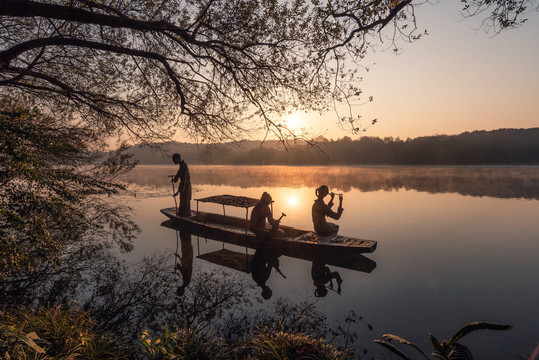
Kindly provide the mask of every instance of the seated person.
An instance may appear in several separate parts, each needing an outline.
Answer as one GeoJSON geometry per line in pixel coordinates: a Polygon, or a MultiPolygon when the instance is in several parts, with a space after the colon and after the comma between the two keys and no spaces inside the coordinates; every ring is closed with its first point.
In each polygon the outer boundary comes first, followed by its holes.
{"type": "Polygon", "coordinates": [[[342,204],[342,196],[339,196],[339,206],[337,212],[335,212],[331,209],[333,205],[333,201],[335,194],[331,192],[331,198],[329,203],[325,204],[323,200],[329,193],[329,188],[325,185],[321,185],[316,191],[317,198],[312,207],[312,219],[316,233],[322,236],[327,236],[338,233],[339,226],[335,224],[326,222],[326,216],[338,220],[341,216],[343,211],[342,204]]]}
{"type": "Polygon", "coordinates": [[[260,201],[256,204],[251,213],[250,224],[250,230],[258,237],[268,239],[278,237],[283,237],[283,231],[279,229],[279,225],[280,221],[273,218],[269,205],[271,204],[272,200],[271,196],[266,192],[264,192],[261,197],[260,201]],[[266,218],[271,226],[269,230],[266,226],[266,218]]]}
{"type": "Polygon", "coordinates": [[[326,285],[329,281],[329,287],[333,290],[333,279],[336,279],[338,286],[337,293],[340,294],[341,292],[341,285],[343,281],[338,272],[333,272],[322,262],[318,260],[314,260],[312,264],[311,273],[312,279],[315,286],[316,287],[315,292],[315,297],[323,297],[327,295],[328,291],[326,285]]]}

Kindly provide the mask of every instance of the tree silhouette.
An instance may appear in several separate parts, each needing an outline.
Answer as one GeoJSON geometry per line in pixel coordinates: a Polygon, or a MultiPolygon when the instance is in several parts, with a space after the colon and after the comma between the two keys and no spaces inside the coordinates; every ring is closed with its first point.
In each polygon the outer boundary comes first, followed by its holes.
{"type": "Polygon", "coordinates": [[[248,129],[248,119],[260,118],[265,127],[284,137],[289,130],[275,120],[292,107],[313,110],[326,110],[336,101],[345,101],[361,94],[354,82],[356,67],[345,67],[345,56],[357,59],[365,56],[369,43],[370,31],[376,38],[379,30],[391,23],[408,21],[404,10],[412,1],[377,1],[365,3],[354,1],[271,1],[222,0],[188,1],[172,0],[156,2],[143,0],[129,1],[58,0],[48,1],[5,0],[0,3],[1,28],[0,85],[3,96],[23,96],[51,112],[74,112],[85,121],[107,132],[123,130],[144,139],[164,136],[172,125],[200,140],[228,139],[248,129]]]}

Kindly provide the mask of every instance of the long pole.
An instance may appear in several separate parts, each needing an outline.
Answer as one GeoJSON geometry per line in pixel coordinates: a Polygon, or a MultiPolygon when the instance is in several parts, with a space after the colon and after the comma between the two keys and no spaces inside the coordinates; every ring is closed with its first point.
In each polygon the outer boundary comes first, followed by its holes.
{"type": "MultiPolygon", "coordinates": [[[[178,213],[178,207],[176,198],[175,193],[174,180],[173,182],[171,178],[172,189],[172,193],[174,200],[175,204],[176,216],[178,213]]],[[[167,177],[174,178],[174,175],[170,175],[167,177]]]]}

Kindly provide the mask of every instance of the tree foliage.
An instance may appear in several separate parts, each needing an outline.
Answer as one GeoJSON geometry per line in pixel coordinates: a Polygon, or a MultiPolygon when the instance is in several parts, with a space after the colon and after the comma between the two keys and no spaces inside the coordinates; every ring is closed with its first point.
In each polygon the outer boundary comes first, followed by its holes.
{"type": "MultiPolygon", "coordinates": [[[[403,140],[399,138],[381,138],[364,136],[357,140],[346,137],[336,140],[317,138],[317,149],[302,142],[290,143],[287,150],[277,141],[267,141],[261,146],[255,141],[236,144],[217,144],[201,149],[185,143],[162,143],[163,149],[170,153],[179,152],[186,155],[192,164],[223,165],[366,165],[374,164],[385,165],[484,165],[539,164],[539,127],[529,129],[502,129],[490,131],[481,131],[467,132],[456,135],[437,135],[403,140]]],[[[143,164],[166,164],[168,160],[152,149],[146,147],[134,146],[126,150],[143,164]]]]}
{"type": "MultiPolygon", "coordinates": [[[[75,113],[86,123],[105,132],[126,131],[147,140],[168,135],[173,128],[199,140],[227,140],[261,125],[285,138],[290,131],[280,122],[280,115],[292,110],[328,110],[336,103],[350,103],[362,95],[357,85],[359,63],[371,47],[384,40],[413,40],[422,36],[415,25],[415,7],[429,1],[421,0],[296,0],[292,1],[204,0],[123,1],[119,0],[3,0],[0,4],[0,90],[3,96],[24,97],[46,109],[75,113]]],[[[462,0],[465,14],[487,13],[485,24],[498,30],[523,24],[527,12],[537,6],[537,0],[462,0]]],[[[354,131],[363,129],[351,112],[340,119],[354,131]]]]}
{"type": "MultiPolygon", "coordinates": [[[[94,127],[110,132],[121,129],[146,139],[166,135],[171,125],[200,140],[235,138],[236,133],[259,126],[248,122],[252,118],[262,119],[262,124],[284,137],[288,131],[278,121],[280,115],[293,109],[326,111],[334,103],[360,97],[361,91],[356,85],[357,65],[345,62],[362,59],[372,42],[381,36],[380,30],[393,22],[396,31],[408,37],[418,36],[412,27],[404,31],[404,23],[413,22],[412,1],[297,0],[293,1],[207,0],[127,1],[68,0],[38,1],[4,0],[0,5],[1,26],[0,39],[0,87],[4,95],[25,96],[46,109],[72,111],[94,127]]],[[[354,131],[359,129],[352,119],[348,119],[354,131]]]]}
{"type": "Polygon", "coordinates": [[[118,192],[122,188],[111,181],[122,172],[132,167],[128,157],[118,152],[105,161],[100,161],[97,151],[91,151],[98,136],[91,129],[65,126],[63,119],[56,119],[42,115],[37,111],[30,111],[5,105],[0,114],[0,200],[0,276],[9,274],[13,270],[30,270],[41,261],[58,262],[67,246],[99,231],[102,235],[109,234],[123,245],[129,245],[125,242],[136,228],[128,219],[123,219],[125,209],[106,204],[102,198],[103,194],[118,192]]]}
{"type": "Polygon", "coordinates": [[[532,10],[539,10],[539,2],[536,0],[460,0],[464,5],[463,11],[465,15],[474,16],[479,14],[485,16],[482,24],[488,31],[499,32],[504,29],[520,26],[528,20],[524,16],[532,10]]]}

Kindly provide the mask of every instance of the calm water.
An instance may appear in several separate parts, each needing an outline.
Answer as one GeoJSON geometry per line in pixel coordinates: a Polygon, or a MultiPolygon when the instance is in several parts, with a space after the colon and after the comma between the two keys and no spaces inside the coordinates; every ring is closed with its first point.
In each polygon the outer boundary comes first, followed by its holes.
{"type": "MultiPolygon", "coordinates": [[[[326,183],[333,192],[344,193],[344,213],[339,222],[340,234],[379,241],[377,251],[366,256],[377,264],[370,273],[330,265],[331,271],[338,271],[343,280],[341,294],[331,290],[325,297],[315,298],[310,261],[280,256],[280,267],[286,279],[274,271],[267,283],[273,292],[272,298],[259,306],[267,306],[280,297],[299,302],[310,298],[329,319],[343,319],[352,311],[361,316],[364,322],[356,325],[361,337],[358,346],[369,350],[369,356],[387,360],[391,356],[371,341],[386,333],[396,334],[422,345],[429,353],[428,334],[432,333],[439,339],[447,339],[464,324],[473,321],[484,321],[515,325],[513,330],[502,332],[485,330],[473,333],[461,341],[471,348],[476,359],[519,359],[520,354],[532,354],[539,340],[539,167],[465,167],[461,168],[361,167],[246,167],[190,166],[195,199],[217,194],[233,194],[258,198],[264,190],[274,197],[274,214],[286,213],[283,224],[312,229],[310,213],[316,187],[326,183]]],[[[155,252],[177,250],[177,233],[160,225],[165,219],[158,209],[174,206],[167,175],[175,173],[176,167],[139,166],[130,176],[132,196],[129,200],[142,231],[134,244],[134,250],[123,257],[132,263],[155,252]]],[[[255,251],[193,236],[192,240],[194,256],[193,279],[206,268],[219,266],[197,257],[224,248],[246,255],[255,251]]],[[[222,212],[222,207],[200,203],[200,210],[222,212]]],[[[245,216],[245,209],[227,208],[227,214],[245,216]]],[[[252,281],[248,273],[224,269],[246,279],[252,281]]],[[[260,288],[253,288],[252,295],[260,298],[260,288]]]]}

